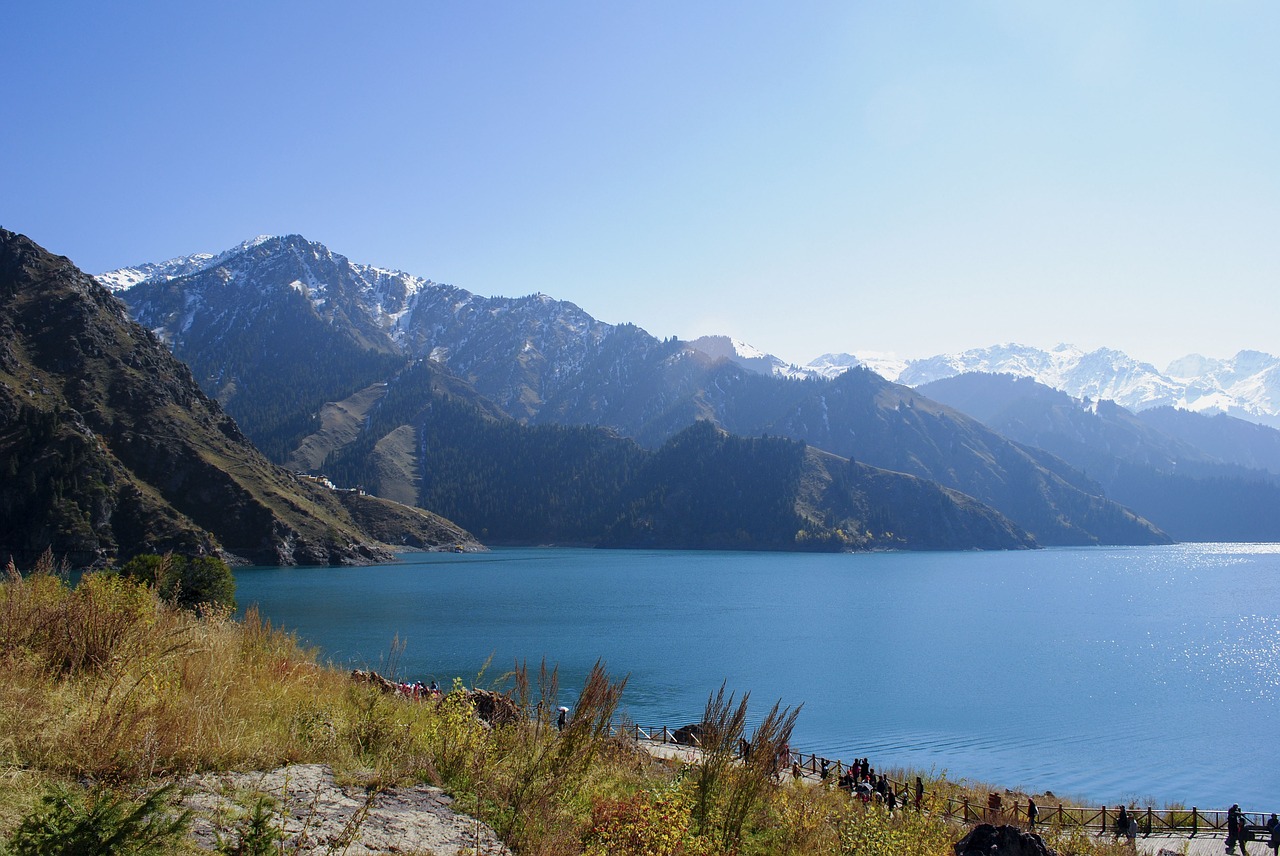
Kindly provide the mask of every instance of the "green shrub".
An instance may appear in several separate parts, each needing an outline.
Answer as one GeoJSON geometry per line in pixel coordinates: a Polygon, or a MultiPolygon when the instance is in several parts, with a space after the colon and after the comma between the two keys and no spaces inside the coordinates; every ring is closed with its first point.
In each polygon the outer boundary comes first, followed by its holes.
{"type": "Polygon", "coordinates": [[[217,852],[226,856],[275,856],[284,850],[279,844],[283,841],[284,833],[278,818],[278,805],[271,796],[264,794],[255,794],[237,821],[234,840],[224,840],[219,836],[216,847],[217,852]]]}
{"type": "Polygon", "coordinates": [[[201,604],[213,604],[235,608],[235,581],[229,566],[215,556],[187,557],[171,554],[164,555],[142,554],[133,558],[119,569],[122,575],[145,582],[154,587],[163,599],[175,602],[181,607],[191,609],[201,604]]]}
{"type": "Polygon", "coordinates": [[[139,802],[102,788],[90,793],[82,793],[61,783],[48,786],[34,810],[24,817],[8,841],[8,851],[14,856],[89,856],[93,854],[113,854],[117,856],[165,856],[180,848],[191,818],[188,812],[173,813],[171,801],[177,786],[171,785],[156,789],[139,802]]]}

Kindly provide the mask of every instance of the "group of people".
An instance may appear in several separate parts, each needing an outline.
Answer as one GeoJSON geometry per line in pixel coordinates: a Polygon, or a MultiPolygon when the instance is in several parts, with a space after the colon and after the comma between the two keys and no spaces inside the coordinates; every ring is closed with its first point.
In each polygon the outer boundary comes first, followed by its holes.
{"type": "MultiPolygon", "coordinates": [[[[877,802],[886,806],[890,812],[907,804],[911,797],[909,789],[898,790],[886,774],[877,774],[867,758],[861,758],[844,768],[837,779],[838,787],[865,803],[877,802]]],[[[924,786],[921,778],[916,776],[914,788],[914,804],[917,809],[922,805],[924,786]]],[[[823,782],[830,781],[831,763],[825,758],[820,760],[819,776],[823,782]]],[[[792,764],[792,777],[799,778],[802,773],[798,760],[792,764]]]]}
{"type": "Polygon", "coordinates": [[[404,682],[396,683],[396,692],[400,695],[415,701],[432,700],[438,700],[442,697],[442,693],[434,679],[426,686],[420,680],[412,683],[404,682]]]}
{"type": "Polygon", "coordinates": [[[1113,827],[1114,834],[1117,841],[1123,836],[1130,845],[1135,845],[1137,835],[1139,831],[1138,822],[1135,815],[1130,815],[1125,806],[1120,806],[1113,827]]]}
{"type": "MultiPolygon", "coordinates": [[[[1238,804],[1233,804],[1227,814],[1227,837],[1225,843],[1225,851],[1230,854],[1235,852],[1235,845],[1239,844],[1242,856],[1247,856],[1247,842],[1255,839],[1254,833],[1238,804]]],[[[1273,850],[1273,854],[1280,850],[1280,818],[1274,812],[1261,828],[1266,837],[1266,845],[1273,850]]]]}

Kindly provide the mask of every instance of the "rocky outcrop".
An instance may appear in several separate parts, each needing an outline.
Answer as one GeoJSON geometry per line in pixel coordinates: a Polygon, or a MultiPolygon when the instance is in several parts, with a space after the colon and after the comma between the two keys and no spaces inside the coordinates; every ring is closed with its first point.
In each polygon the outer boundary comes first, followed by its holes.
{"type": "Polygon", "coordinates": [[[200,849],[212,851],[222,842],[235,847],[238,821],[259,798],[267,797],[275,807],[269,822],[283,833],[285,852],[303,854],[344,853],[353,856],[412,853],[451,856],[458,853],[510,854],[487,825],[451,809],[452,799],[439,788],[423,785],[368,789],[336,784],[332,769],[323,765],[294,765],[263,773],[212,773],[189,778],[182,784],[189,793],[184,802],[195,814],[191,835],[200,849]]]}
{"type": "Polygon", "coordinates": [[[387,694],[392,694],[399,691],[398,685],[394,682],[382,676],[375,671],[371,670],[366,670],[356,669],[351,672],[351,677],[353,681],[370,685],[378,689],[387,694]]]}
{"type": "Polygon", "coordinates": [[[482,689],[468,690],[468,698],[474,707],[479,718],[490,725],[502,725],[516,722],[522,715],[518,705],[508,696],[498,693],[482,689]]]}
{"type": "Polygon", "coordinates": [[[1057,852],[1047,847],[1041,837],[1033,833],[1028,833],[1015,826],[1005,825],[997,827],[991,824],[979,824],[954,845],[955,856],[1057,856],[1057,852]]]}

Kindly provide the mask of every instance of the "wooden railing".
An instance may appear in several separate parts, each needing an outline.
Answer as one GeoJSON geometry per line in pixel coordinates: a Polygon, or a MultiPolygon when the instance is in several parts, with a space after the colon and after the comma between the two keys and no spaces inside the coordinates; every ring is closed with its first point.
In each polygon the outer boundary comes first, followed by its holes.
{"type": "MultiPolygon", "coordinates": [[[[1226,833],[1228,812],[1224,809],[1202,810],[1196,807],[1165,809],[1128,805],[1126,809],[1128,816],[1136,819],[1140,835],[1195,836],[1199,834],[1226,833]]],[[[1007,801],[1007,794],[992,792],[984,805],[965,797],[930,796],[932,810],[965,823],[987,823],[1029,826],[1028,803],[1020,798],[1007,801]]],[[[1036,826],[1082,829],[1099,834],[1114,833],[1119,807],[1066,806],[1059,803],[1051,805],[1037,804],[1036,826]]],[[[819,777],[825,761],[830,781],[837,781],[849,765],[811,753],[788,751],[783,774],[796,767],[808,778],[819,777]]],[[[635,740],[675,745],[675,730],[668,727],[646,727],[628,723],[616,731],[635,740]]],[[[1265,825],[1269,812],[1243,812],[1246,823],[1255,826],[1265,825]]],[[[889,779],[896,794],[907,797],[913,796],[912,783],[889,779]]],[[[699,748],[697,735],[689,735],[689,742],[678,744],[699,748]]]]}

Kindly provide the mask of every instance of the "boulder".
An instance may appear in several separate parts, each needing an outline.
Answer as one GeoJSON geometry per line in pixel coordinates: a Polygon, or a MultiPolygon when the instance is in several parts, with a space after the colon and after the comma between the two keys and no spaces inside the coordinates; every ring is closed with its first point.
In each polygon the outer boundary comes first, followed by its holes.
{"type": "Polygon", "coordinates": [[[702,744],[702,738],[704,734],[704,727],[700,724],[690,724],[675,730],[672,734],[672,739],[677,744],[700,747],[702,744]]]}
{"type": "Polygon", "coordinates": [[[367,683],[379,689],[385,693],[396,693],[399,689],[396,683],[380,675],[376,671],[368,670],[354,669],[351,674],[351,679],[359,683],[367,683]]]}
{"type": "Polygon", "coordinates": [[[492,726],[508,724],[518,721],[521,716],[520,708],[509,696],[482,689],[468,690],[468,697],[475,709],[477,716],[484,722],[492,726]]]}
{"type": "Polygon", "coordinates": [[[1025,832],[1018,827],[1009,825],[995,826],[983,823],[975,827],[953,846],[956,856],[1057,856],[1057,852],[1047,847],[1039,835],[1025,832]]]}

